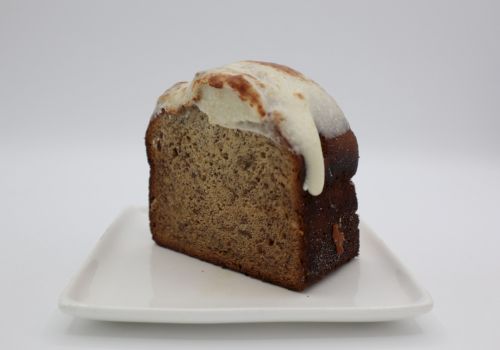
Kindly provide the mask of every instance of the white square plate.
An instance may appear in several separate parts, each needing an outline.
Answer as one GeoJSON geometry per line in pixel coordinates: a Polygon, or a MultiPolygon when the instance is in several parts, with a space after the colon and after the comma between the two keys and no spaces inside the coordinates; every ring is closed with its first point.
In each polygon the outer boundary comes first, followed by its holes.
{"type": "Polygon", "coordinates": [[[302,293],[287,290],[158,246],[151,239],[146,208],[132,207],[124,211],[107,230],[88,259],[61,296],[59,306],[65,312],[83,318],[114,321],[181,323],[301,322],[353,322],[394,320],[413,316],[429,311],[432,307],[432,300],[428,293],[418,285],[412,276],[376,235],[364,224],[360,225],[361,243],[360,256],[302,293]]]}

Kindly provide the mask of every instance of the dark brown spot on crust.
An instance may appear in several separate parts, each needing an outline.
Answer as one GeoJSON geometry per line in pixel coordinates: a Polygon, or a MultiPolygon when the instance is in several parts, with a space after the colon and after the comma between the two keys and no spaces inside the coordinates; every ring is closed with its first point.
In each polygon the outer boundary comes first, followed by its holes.
{"type": "Polygon", "coordinates": [[[304,96],[303,94],[299,92],[295,92],[294,95],[298,98],[304,100],[304,96]]]}
{"type": "Polygon", "coordinates": [[[277,70],[281,71],[295,77],[305,80],[307,80],[307,78],[301,73],[287,66],[270,62],[254,61],[247,61],[267,66],[272,67],[277,70]]]}
{"type": "Polygon", "coordinates": [[[258,111],[261,116],[265,116],[265,112],[260,100],[260,96],[257,92],[247,80],[241,75],[233,75],[227,77],[227,82],[230,87],[234,90],[238,92],[239,96],[242,101],[248,101],[251,106],[256,106],[258,111]]]}
{"type": "Polygon", "coordinates": [[[211,75],[208,77],[208,81],[207,81],[210,86],[215,88],[220,89],[223,87],[224,83],[224,77],[221,75],[211,75]]]}
{"type": "Polygon", "coordinates": [[[338,224],[333,224],[333,239],[336,247],[336,251],[338,255],[342,255],[344,251],[344,241],[345,239],[344,234],[340,229],[338,224]]]}

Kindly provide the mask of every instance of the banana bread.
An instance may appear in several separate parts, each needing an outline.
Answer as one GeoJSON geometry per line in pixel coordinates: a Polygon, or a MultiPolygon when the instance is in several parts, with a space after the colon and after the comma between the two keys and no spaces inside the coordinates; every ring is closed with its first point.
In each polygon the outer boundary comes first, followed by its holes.
{"type": "Polygon", "coordinates": [[[356,193],[351,179],[357,170],[358,150],[356,138],[334,100],[317,84],[291,68],[267,62],[244,61],[197,73],[192,81],[175,84],[160,97],[146,134],[147,155],[150,166],[149,197],[149,214],[152,237],[157,244],[289,289],[300,291],[356,256],[359,250],[359,238],[356,193]]]}

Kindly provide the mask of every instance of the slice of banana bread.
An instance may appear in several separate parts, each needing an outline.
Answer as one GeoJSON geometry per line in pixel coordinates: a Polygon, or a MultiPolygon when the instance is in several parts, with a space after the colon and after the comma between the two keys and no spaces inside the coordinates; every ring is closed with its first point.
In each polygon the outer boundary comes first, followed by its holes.
{"type": "MultiPolygon", "coordinates": [[[[266,133],[249,127],[233,128],[212,122],[213,116],[199,109],[211,110],[198,101],[209,96],[211,92],[206,89],[193,94],[195,82],[188,88],[192,92],[191,103],[163,105],[151,120],[146,135],[147,156],[150,165],[149,204],[150,226],[154,241],[160,245],[201,259],[290,289],[299,291],[356,256],[359,249],[359,238],[356,194],[351,179],[357,170],[358,152],[356,139],[350,128],[333,137],[318,136],[324,167],[322,191],[315,196],[304,190],[308,171],[307,160],[296,148],[292,138],[286,136],[274,117],[266,133]]],[[[222,89],[225,84],[234,90],[225,75],[207,84],[212,89],[222,89]]],[[[245,101],[251,87],[240,84],[236,98],[245,101]]],[[[220,104],[232,104],[219,94],[211,98],[220,104]]],[[[259,99],[252,102],[259,114],[259,99]]],[[[229,119],[236,110],[230,108],[227,113],[229,119]]],[[[269,112],[264,108],[266,117],[279,115],[269,112]]],[[[166,95],[178,92],[171,89],[166,95]]],[[[256,95],[262,100],[262,92],[256,95]]]]}

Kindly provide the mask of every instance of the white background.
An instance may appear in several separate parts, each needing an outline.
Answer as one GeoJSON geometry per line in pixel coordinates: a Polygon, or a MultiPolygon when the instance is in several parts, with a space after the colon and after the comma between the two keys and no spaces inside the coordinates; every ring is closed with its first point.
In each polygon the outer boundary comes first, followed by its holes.
{"type": "Polygon", "coordinates": [[[290,348],[369,348],[500,349],[500,232],[498,223],[500,190],[500,4],[494,1],[364,1],[329,2],[325,1],[138,1],[24,2],[0,0],[0,348],[165,348],[169,346],[216,348],[283,346],[290,348]],[[435,308],[427,315],[399,322],[375,324],[294,324],[197,326],[103,323],[75,319],[57,310],[57,297],[104,230],[122,208],[132,204],[146,205],[148,172],[143,137],[156,97],[174,82],[191,78],[195,71],[242,59],[259,59],[290,65],[319,82],[337,99],[358,137],[361,155],[359,171],[355,178],[360,204],[359,213],[410,268],[435,299],[435,308]]]}

